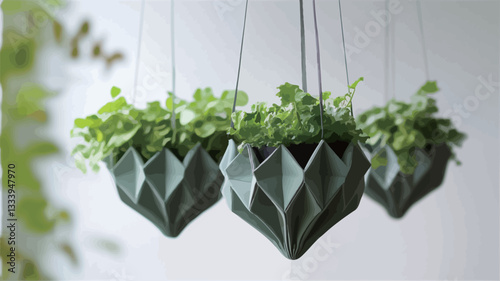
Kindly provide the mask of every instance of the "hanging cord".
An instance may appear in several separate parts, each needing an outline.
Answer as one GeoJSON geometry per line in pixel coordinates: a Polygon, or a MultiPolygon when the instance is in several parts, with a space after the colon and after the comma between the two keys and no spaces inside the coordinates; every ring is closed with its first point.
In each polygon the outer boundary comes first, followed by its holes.
{"type": "MultiPolygon", "coordinates": [[[[349,76],[347,60],[344,31],[343,20],[341,4],[341,0],[338,1],[339,9],[339,14],[341,30],[343,47],[344,57],[345,69],[346,73],[347,87],[349,95],[351,93],[349,76]]],[[[353,108],[352,103],[352,99],[351,97],[350,106],[351,116],[353,116],[353,108]]]]}
{"type": "Polygon", "coordinates": [[[324,136],[323,115],[323,110],[324,112],[323,105],[322,83],[321,70],[320,56],[319,39],[319,35],[317,22],[316,5],[316,0],[313,0],[313,7],[314,21],[316,48],[317,57],[318,77],[319,90],[320,110],[321,134],[321,138],[322,140],[324,136]]]}
{"type": "Polygon", "coordinates": [[[301,45],[301,60],[302,80],[302,87],[303,91],[307,93],[307,83],[306,62],[306,53],[305,34],[304,17],[304,13],[303,0],[299,0],[300,8],[300,25],[301,45]]]}
{"type": "MultiPolygon", "coordinates": [[[[393,31],[392,18],[390,19],[385,26],[385,46],[384,79],[384,96],[385,102],[389,102],[389,96],[395,97],[395,92],[394,90],[395,86],[394,82],[396,78],[394,70],[395,70],[393,51],[394,53],[394,45],[392,45],[394,40],[394,34],[390,31],[393,31]]],[[[385,10],[387,15],[389,15],[389,0],[385,0],[385,10]]]]}
{"type": "Polygon", "coordinates": [[[392,55],[391,66],[392,80],[391,78],[392,84],[392,98],[395,99],[396,97],[396,25],[395,23],[390,25],[391,29],[390,28],[391,34],[391,41],[390,39],[391,47],[391,51],[392,55]]]}
{"type": "Polygon", "coordinates": [[[172,75],[172,110],[171,125],[174,130],[176,127],[176,118],[175,108],[176,86],[176,78],[175,57],[175,38],[174,17],[174,0],[171,0],[171,47],[172,75]]]}
{"type": "MultiPolygon", "coordinates": [[[[246,26],[247,13],[248,7],[248,0],[246,0],[245,7],[243,24],[241,41],[239,57],[239,61],[237,73],[237,78],[236,82],[234,98],[233,102],[232,113],[234,113],[236,108],[237,96],[241,69],[242,55],[244,42],[244,38],[246,26]]],[[[231,128],[234,129],[234,122],[231,116],[231,128]]]]}
{"type": "Polygon", "coordinates": [[[422,1],[418,0],[416,2],[418,16],[420,31],[422,47],[422,49],[424,60],[424,64],[426,79],[428,81],[430,80],[429,67],[427,52],[425,40],[423,22],[422,15],[421,2],[422,1]]]}
{"type": "MultiPolygon", "coordinates": [[[[395,29],[392,23],[393,21],[392,16],[390,21],[388,21],[385,27],[385,46],[384,81],[384,98],[386,103],[389,99],[389,95],[391,98],[395,98],[395,67],[395,29]]],[[[387,15],[389,15],[389,0],[385,0],[385,7],[387,15]]]]}
{"type": "Polygon", "coordinates": [[[141,3],[140,18],[138,40],[138,47],[136,57],[136,62],[134,78],[134,87],[133,89],[132,102],[130,103],[134,104],[137,91],[138,78],[139,70],[140,59],[142,40],[143,28],[144,16],[145,4],[145,0],[142,0],[141,3]]]}
{"type": "MultiPolygon", "coordinates": [[[[384,98],[386,103],[388,102],[389,98],[389,85],[390,81],[389,76],[390,58],[389,43],[390,35],[389,37],[390,27],[390,21],[391,23],[390,19],[386,24],[385,29],[385,41],[384,72],[384,98]]],[[[389,0],[385,0],[385,7],[386,15],[389,15],[389,0]]]]}

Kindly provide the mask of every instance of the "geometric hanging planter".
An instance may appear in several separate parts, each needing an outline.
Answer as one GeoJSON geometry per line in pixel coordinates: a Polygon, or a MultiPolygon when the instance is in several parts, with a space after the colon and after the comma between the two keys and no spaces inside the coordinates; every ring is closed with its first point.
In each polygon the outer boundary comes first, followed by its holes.
{"type": "MultiPolygon", "coordinates": [[[[300,258],[320,237],[338,222],[357,208],[364,191],[364,176],[370,165],[357,143],[365,142],[367,138],[358,127],[353,116],[352,103],[357,84],[362,81],[362,77],[350,84],[346,64],[347,92],[344,96],[331,97],[331,92],[323,92],[322,88],[319,41],[316,12],[316,2],[312,0],[318,72],[319,94],[318,99],[307,92],[307,83],[303,1],[299,1],[300,7],[302,75],[302,90],[299,86],[289,83],[285,83],[278,87],[279,91],[276,95],[280,98],[280,104],[255,103],[248,112],[232,110],[230,134],[232,138],[220,163],[220,169],[225,177],[222,192],[230,209],[237,215],[268,238],[285,257],[292,260],[300,258]],[[239,143],[239,152],[235,142],[239,143]]],[[[237,98],[247,13],[249,0],[246,0],[235,96],[237,98]]]]}
{"type": "MultiPolygon", "coordinates": [[[[221,196],[219,189],[224,179],[217,165],[227,147],[227,129],[230,124],[230,115],[234,100],[232,91],[224,91],[220,97],[215,97],[210,88],[197,89],[193,95],[194,101],[188,102],[170,95],[165,102],[154,101],[147,104],[146,108],[138,108],[128,103],[124,97],[118,97],[121,89],[114,87],[110,93],[114,100],[101,107],[96,114],[76,119],[71,135],[84,140],[74,148],[72,153],[75,157],[77,167],[84,172],[89,167],[98,172],[100,160],[105,162],[113,177],[121,200],[155,224],[165,236],[176,237],[188,223],[219,200],[221,196]]],[[[241,91],[237,102],[238,106],[246,104],[247,96],[241,91]]]]}
{"type": "Polygon", "coordinates": [[[415,153],[415,158],[418,163],[413,174],[405,174],[400,171],[397,157],[393,149],[387,145],[383,147],[364,145],[364,151],[370,155],[370,159],[375,155],[380,155],[387,159],[387,165],[375,168],[370,168],[365,177],[366,186],[365,193],[383,206],[392,217],[397,218],[401,218],[413,204],[441,185],[443,181],[448,161],[452,154],[447,144],[433,145],[427,150],[416,148],[415,153]]]}
{"type": "Polygon", "coordinates": [[[322,141],[318,144],[305,144],[293,145],[289,149],[283,145],[276,148],[267,147],[258,151],[247,144],[239,154],[235,142],[230,140],[225,154],[220,163],[220,168],[225,177],[222,192],[231,210],[269,239],[287,259],[299,259],[326,231],[357,208],[364,190],[363,176],[371,164],[357,145],[338,142],[334,145],[322,141]]]}
{"type": "Polygon", "coordinates": [[[412,205],[442,184],[448,161],[453,160],[460,164],[455,155],[453,148],[461,146],[466,135],[456,129],[450,119],[437,117],[438,108],[436,100],[431,96],[440,90],[435,81],[427,81],[411,98],[411,102],[404,102],[391,99],[386,105],[370,109],[357,116],[357,124],[370,138],[362,147],[371,161],[372,165],[366,176],[366,193],[372,198],[386,208],[389,214],[396,219],[402,217],[412,205]]]}
{"type": "MultiPolygon", "coordinates": [[[[112,101],[100,108],[96,114],[76,119],[71,135],[75,137],[83,138],[84,142],[73,149],[77,167],[86,172],[88,164],[95,171],[99,171],[99,162],[104,161],[112,174],[121,200],[155,224],[164,235],[171,237],[177,237],[185,227],[202,212],[209,208],[221,198],[220,187],[224,179],[217,164],[227,146],[227,130],[231,122],[231,114],[237,106],[245,106],[249,97],[242,91],[237,98],[234,91],[223,91],[220,97],[216,97],[210,88],[198,88],[193,95],[193,101],[189,102],[178,98],[175,89],[175,70],[174,1],[171,1],[172,71],[172,90],[163,101],[148,102],[146,108],[137,108],[133,101],[130,105],[123,96],[119,97],[121,89],[115,86],[111,90],[112,101]]],[[[134,101],[138,77],[140,48],[139,46],[134,85],[134,101]]],[[[145,1],[141,1],[141,26],[144,16],[145,1]]],[[[142,37],[142,26],[139,30],[139,44],[142,37]]]]}
{"type": "Polygon", "coordinates": [[[199,143],[189,151],[182,162],[168,149],[164,149],[156,154],[144,164],[141,155],[131,146],[117,163],[112,166],[110,155],[105,161],[114,179],[121,200],[153,223],[166,236],[175,237],[193,220],[200,214],[217,202],[220,198],[220,188],[223,178],[216,163],[199,143]]]}

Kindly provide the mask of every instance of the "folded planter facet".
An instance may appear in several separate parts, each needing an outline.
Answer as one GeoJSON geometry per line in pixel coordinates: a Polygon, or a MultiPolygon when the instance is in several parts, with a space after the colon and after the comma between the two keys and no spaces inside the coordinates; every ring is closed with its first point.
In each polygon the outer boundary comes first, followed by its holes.
{"type": "Polygon", "coordinates": [[[363,177],[370,164],[358,146],[354,144],[347,144],[340,158],[326,142],[322,141],[311,151],[312,155],[307,153],[308,145],[292,149],[295,155],[283,145],[277,148],[261,150],[261,155],[248,144],[240,154],[231,139],[225,154],[220,164],[220,168],[225,177],[222,192],[231,210],[267,237],[280,251],[288,259],[298,259],[331,227],[357,208],[364,190],[363,177]],[[305,152],[308,162],[303,162],[305,152]]]}
{"type": "Polygon", "coordinates": [[[112,164],[112,158],[108,157],[105,162],[113,177],[120,197],[122,201],[151,221],[164,235],[171,237],[177,237],[188,223],[214,204],[221,198],[220,187],[223,181],[223,177],[217,164],[199,144],[189,151],[182,162],[168,149],[164,149],[156,154],[144,164],[141,156],[133,147],[129,148],[116,164],[112,164]]]}
{"type": "Polygon", "coordinates": [[[403,174],[400,170],[396,154],[389,146],[378,147],[363,146],[363,151],[367,154],[372,156],[378,154],[382,154],[387,160],[387,165],[378,167],[376,169],[370,168],[365,177],[366,186],[365,193],[383,206],[392,217],[397,218],[401,218],[413,204],[441,185],[443,181],[448,161],[451,156],[451,152],[447,144],[433,145],[428,151],[418,148],[416,149],[415,154],[418,164],[415,171],[412,175],[403,174]]]}

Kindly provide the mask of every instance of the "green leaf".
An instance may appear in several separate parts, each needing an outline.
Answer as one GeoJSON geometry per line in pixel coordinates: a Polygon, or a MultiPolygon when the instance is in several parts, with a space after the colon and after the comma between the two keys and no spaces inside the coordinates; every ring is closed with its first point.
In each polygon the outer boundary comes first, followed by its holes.
{"type": "Polygon", "coordinates": [[[96,129],[98,130],[95,130],[96,135],[96,139],[99,143],[100,142],[103,140],[103,134],[100,130],[96,129]]]}
{"type": "Polygon", "coordinates": [[[44,111],[44,107],[42,105],[42,100],[52,95],[48,91],[44,89],[40,86],[36,84],[28,82],[23,84],[16,97],[17,108],[19,113],[23,116],[27,116],[34,113],[38,111],[44,111]]]}
{"type": "Polygon", "coordinates": [[[248,103],[249,99],[247,93],[243,91],[238,91],[238,94],[236,104],[238,106],[244,106],[248,103]]]}
{"type": "Polygon", "coordinates": [[[196,118],[196,114],[192,110],[186,109],[187,110],[183,110],[180,114],[180,121],[181,125],[186,125],[191,122],[196,118]]]}
{"type": "Polygon", "coordinates": [[[204,138],[208,137],[214,133],[216,131],[217,127],[212,123],[204,123],[201,127],[197,128],[194,129],[195,133],[200,137],[204,138]]]}
{"type": "Polygon", "coordinates": [[[342,97],[336,97],[333,102],[333,103],[335,107],[340,107],[340,105],[344,100],[345,102],[345,96],[340,96],[342,97]]]}
{"type": "Polygon", "coordinates": [[[75,155],[74,153],[75,162],[75,166],[79,169],[84,173],[88,172],[87,171],[86,163],[84,158],[83,157],[80,153],[76,153],[75,155]]]}
{"type": "MultiPolygon", "coordinates": [[[[236,104],[238,106],[244,106],[248,103],[249,99],[247,94],[246,93],[246,92],[239,90],[238,93],[236,104]]],[[[235,91],[226,91],[222,94],[221,99],[223,100],[227,100],[231,107],[232,109],[232,103],[233,105],[235,91]]]]}
{"type": "Polygon", "coordinates": [[[91,120],[78,118],[74,121],[75,126],[79,128],[84,128],[92,125],[94,123],[91,120]]]}
{"type": "Polygon", "coordinates": [[[364,77],[360,77],[360,78],[350,85],[349,86],[350,89],[355,89],[360,81],[364,81],[364,77]]]}
{"type": "Polygon", "coordinates": [[[43,198],[37,197],[26,197],[26,196],[19,200],[17,208],[17,214],[19,219],[22,219],[26,228],[33,232],[38,233],[47,233],[53,229],[55,225],[55,221],[48,218],[46,212],[48,205],[47,201],[43,198]]]}
{"type": "Polygon", "coordinates": [[[41,274],[40,275],[40,270],[36,264],[32,261],[24,258],[21,276],[22,281],[23,280],[43,280],[47,278],[43,278],[41,274]]]}
{"type": "MultiPolygon", "coordinates": [[[[129,130],[125,130],[121,129],[122,130],[116,130],[111,136],[107,144],[108,145],[118,147],[129,141],[137,132],[140,128],[140,124],[137,124],[129,130]]],[[[101,156],[104,157],[104,155],[101,156]]]]}
{"type": "Polygon", "coordinates": [[[114,98],[120,94],[121,93],[121,89],[117,87],[113,86],[111,90],[111,94],[112,98],[114,98]]]}
{"type": "Polygon", "coordinates": [[[30,145],[27,149],[26,147],[25,153],[31,155],[31,157],[35,157],[48,155],[56,153],[59,151],[58,147],[54,144],[50,142],[46,141],[40,141],[30,145]]]}
{"type": "Polygon", "coordinates": [[[79,34],[80,33],[82,35],[87,35],[89,32],[90,25],[88,21],[84,21],[86,22],[83,22],[81,26],[79,34]]]}
{"type": "Polygon", "coordinates": [[[172,110],[173,110],[174,106],[174,99],[173,97],[169,97],[168,99],[167,97],[166,104],[167,109],[172,110]]]}
{"type": "Polygon", "coordinates": [[[209,99],[214,96],[213,95],[212,92],[210,88],[205,88],[207,89],[197,89],[193,96],[195,101],[200,102],[205,101],[209,99]]]}
{"type": "Polygon", "coordinates": [[[78,265],[79,261],[78,257],[75,252],[73,248],[67,243],[61,243],[59,246],[61,250],[69,259],[72,263],[74,265],[78,265]]]}
{"type": "Polygon", "coordinates": [[[281,98],[281,106],[286,106],[296,101],[295,97],[298,91],[301,91],[299,87],[300,86],[289,84],[291,83],[286,83],[277,88],[280,90],[276,95],[281,98]]]}
{"type": "Polygon", "coordinates": [[[116,112],[125,106],[127,103],[124,97],[120,97],[114,101],[108,103],[101,108],[98,112],[100,114],[107,113],[111,113],[116,112]]]}
{"type": "Polygon", "coordinates": [[[426,93],[434,93],[439,91],[439,88],[437,86],[437,82],[435,81],[427,81],[426,84],[421,87],[421,90],[426,93]]]}
{"type": "Polygon", "coordinates": [[[95,115],[91,115],[84,119],[79,118],[75,119],[74,123],[75,127],[80,128],[87,128],[85,127],[93,128],[98,127],[101,123],[102,125],[102,120],[98,117],[95,115]]]}

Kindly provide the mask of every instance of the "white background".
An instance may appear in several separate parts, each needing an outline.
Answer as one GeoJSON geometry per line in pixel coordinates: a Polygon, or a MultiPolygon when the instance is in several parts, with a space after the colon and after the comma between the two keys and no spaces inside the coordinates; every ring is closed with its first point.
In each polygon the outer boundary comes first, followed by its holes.
{"type": "MultiPolygon", "coordinates": [[[[474,93],[482,77],[499,81],[500,1],[423,1],[422,6],[431,77],[437,81],[441,91],[436,97],[442,114],[453,116],[457,126],[469,136],[463,147],[456,152],[463,165],[449,164],[445,182],[440,188],[419,202],[400,220],[391,219],[383,209],[367,197],[363,198],[359,208],[324,235],[303,258],[292,262],[286,259],[259,233],[229,211],[223,200],[200,216],[176,239],[165,238],[152,224],[121,202],[107,171],[83,174],[73,166],[69,153],[76,142],[68,137],[74,119],[91,114],[111,99],[109,91],[113,85],[120,86],[128,97],[132,95],[138,38],[140,1],[72,1],[60,15],[73,32],[84,18],[92,20],[91,33],[95,39],[105,39],[105,49],[123,51],[127,58],[108,73],[100,63],[83,60],[69,64],[59,54],[49,53],[43,66],[47,82],[64,92],[49,102],[51,128],[44,133],[60,144],[66,156],[41,161],[37,168],[52,197],[61,205],[70,209],[74,219],[72,230],[63,234],[71,236],[83,264],[75,268],[55,251],[48,251],[45,262],[61,280],[78,279],[93,280],[238,279],[280,279],[290,276],[300,279],[478,279],[499,279],[499,193],[499,87],[495,87],[487,98],[474,105],[474,93]],[[111,254],[103,251],[100,242],[103,238],[117,242],[121,247],[119,253],[111,254]],[[461,115],[452,110],[466,105],[461,115]]],[[[177,95],[189,99],[196,88],[210,86],[216,93],[234,88],[243,15],[243,1],[179,1],[176,5],[176,39],[177,95]]],[[[300,84],[300,50],[298,14],[298,1],[250,1],[240,87],[250,95],[250,102],[262,101],[275,102],[276,86],[286,82],[300,84]]],[[[362,30],[375,21],[372,13],[384,9],[384,1],[343,1],[346,42],[358,50],[350,56],[349,69],[351,80],[364,75],[366,81],[360,84],[354,102],[355,113],[384,102],[384,28],[370,36],[367,44],[356,44],[362,30]]],[[[165,98],[165,92],[170,89],[170,1],[146,1],[137,104],[142,107],[147,101],[165,98]]],[[[423,60],[414,1],[401,1],[400,12],[392,18],[396,28],[396,98],[406,100],[424,83],[423,60]]],[[[345,79],[337,1],[318,1],[324,89],[339,95],[345,92],[345,79]]],[[[311,9],[309,4],[306,10],[309,84],[310,93],[317,93],[311,9]]]]}

